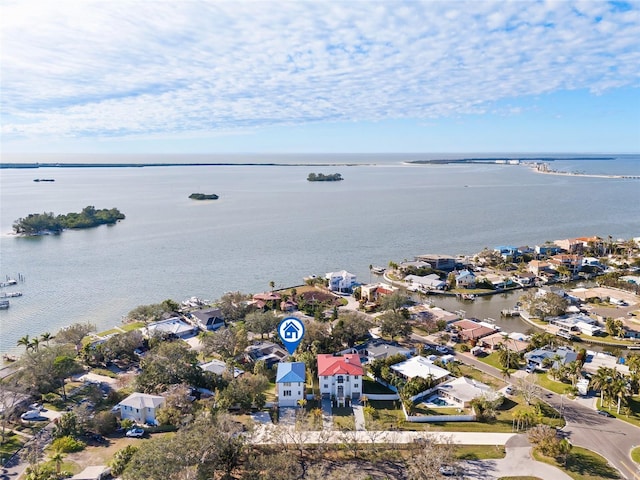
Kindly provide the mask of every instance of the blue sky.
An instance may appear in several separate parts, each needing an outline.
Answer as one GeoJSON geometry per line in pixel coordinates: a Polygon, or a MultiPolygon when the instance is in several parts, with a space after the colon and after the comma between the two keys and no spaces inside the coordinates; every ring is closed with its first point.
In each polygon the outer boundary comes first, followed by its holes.
{"type": "Polygon", "coordinates": [[[640,153],[640,2],[571,1],[379,1],[212,1],[126,0],[65,0],[58,2],[1,0],[0,92],[2,153],[134,153],[513,152],[640,153]]]}

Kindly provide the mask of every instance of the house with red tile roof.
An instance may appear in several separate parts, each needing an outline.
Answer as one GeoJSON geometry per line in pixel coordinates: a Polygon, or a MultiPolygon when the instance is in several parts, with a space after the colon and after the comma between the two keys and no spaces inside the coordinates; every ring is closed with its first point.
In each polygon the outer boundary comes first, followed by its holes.
{"type": "Polygon", "coordinates": [[[353,354],[336,355],[328,354],[319,354],[317,358],[320,393],[323,397],[327,397],[334,398],[338,406],[345,406],[347,402],[360,397],[362,393],[362,389],[364,370],[361,364],[359,354],[353,354]]]}
{"type": "Polygon", "coordinates": [[[484,322],[476,322],[468,319],[464,319],[453,323],[450,325],[458,331],[459,336],[465,341],[472,340],[477,340],[496,332],[497,329],[490,326],[484,322]]]}

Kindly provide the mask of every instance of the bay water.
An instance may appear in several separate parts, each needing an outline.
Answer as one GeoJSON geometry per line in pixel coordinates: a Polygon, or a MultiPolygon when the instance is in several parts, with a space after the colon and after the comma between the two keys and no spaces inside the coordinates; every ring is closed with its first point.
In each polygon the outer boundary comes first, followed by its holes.
{"type": "MultiPolygon", "coordinates": [[[[230,290],[252,293],[268,290],[272,280],[277,288],[301,284],[304,276],[344,269],[356,274],[361,282],[371,281],[369,265],[387,265],[389,261],[401,262],[423,253],[471,255],[483,249],[505,244],[534,246],[547,240],[596,235],[623,239],[640,236],[640,184],[639,180],[539,174],[522,165],[411,165],[402,162],[425,156],[376,155],[330,156],[234,157],[236,163],[276,163],[280,165],[253,165],[0,169],[0,278],[23,276],[24,282],[2,291],[21,291],[24,296],[10,299],[11,308],[0,311],[0,352],[17,352],[16,341],[25,334],[53,333],[74,322],[93,322],[100,331],[120,323],[124,314],[138,305],[158,302],[168,298],[180,301],[192,296],[213,300],[230,290]],[[25,239],[11,235],[13,221],[30,213],[50,212],[59,213],[78,212],[86,206],[120,209],[127,217],[116,225],[25,239]],[[307,182],[310,173],[341,173],[344,182],[307,182]],[[219,194],[216,201],[193,201],[187,197],[193,192],[219,194]],[[32,182],[36,178],[53,178],[56,182],[32,182]]],[[[628,155],[610,161],[561,159],[551,165],[553,169],[598,174],[640,175],[640,157],[628,155]]],[[[149,158],[104,157],[100,162],[154,161],[149,158]]],[[[181,157],[179,163],[211,161],[211,157],[181,157]]]]}

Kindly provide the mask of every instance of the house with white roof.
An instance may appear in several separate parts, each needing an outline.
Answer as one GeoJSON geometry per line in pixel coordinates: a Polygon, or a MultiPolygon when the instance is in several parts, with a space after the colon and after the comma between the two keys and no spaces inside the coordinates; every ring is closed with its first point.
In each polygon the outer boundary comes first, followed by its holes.
{"type": "Polygon", "coordinates": [[[356,279],[356,275],[344,270],[336,272],[332,272],[326,273],[325,277],[328,281],[329,290],[342,292],[345,291],[350,291],[357,283],[356,279]]]}
{"type": "Polygon", "coordinates": [[[345,406],[347,401],[359,398],[362,393],[363,377],[364,371],[358,354],[346,354],[341,356],[328,354],[319,354],[317,358],[320,393],[323,397],[335,398],[338,405],[345,406]]]}
{"type": "Polygon", "coordinates": [[[170,318],[150,323],[148,326],[143,329],[144,334],[149,337],[159,334],[167,334],[174,335],[179,338],[188,338],[194,336],[199,329],[189,324],[178,317],[172,317],[170,318]]]}
{"type": "MultiPolygon", "coordinates": [[[[230,372],[230,368],[223,360],[213,359],[208,362],[202,363],[198,366],[204,371],[208,371],[221,376],[226,372],[230,372]]],[[[233,369],[233,374],[234,378],[238,377],[244,373],[244,371],[234,366],[233,369]]]]}
{"type": "Polygon", "coordinates": [[[399,376],[407,380],[417,377],[425,379],[431,378],[436,384],[445,380],[451,374],[447,370],[437,366],[433,362],[426,358],[421,356],[416,356],[404,361],[390,366],[390,369],[399,376]]]}
{"type": "Polygon", "coordinates": [[[140,424],[149,424],[156,425],[156,417],[157,410],[163,406],[165,402],[165,398],[161,396],[135,392],[117,404],[119,408],[121,419],[129,419],[140,424]]]}
{"type": "Polygon", "coordinates": [[[306,370],[304,362],[283,362],[278,364],[276,379],[278,403],[279,407],[295,407],[299,405],[299,401],[305,398],[305,393],[306,370]]]}
{"type": "Polygon", "coordinates": [[[481,397],[496,397],[498,393],[491,389],[488,385],[466,377],[459,377],[438,385],[437,390],[439,395],[454,402],[459,406],[463,408],[469,407],[471,401],[476,398],[481,397]]]}
{"type": "Polygon", "coordinates": [[[417,287],[421,288],[425,290],[442,290],[446,286],[446,282],[441,280],[437,274],[431,274],[424,276],[408,275],[404,278],[404,282],[408,285],[409,288],[413,287],[417,287]]]}

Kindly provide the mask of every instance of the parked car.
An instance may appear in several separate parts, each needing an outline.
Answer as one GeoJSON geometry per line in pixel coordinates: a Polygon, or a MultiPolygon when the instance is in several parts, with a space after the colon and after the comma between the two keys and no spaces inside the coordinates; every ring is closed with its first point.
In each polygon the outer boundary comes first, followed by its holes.
{"type": "Polygon", "coordinates": [[[449,349],[447,347],[443,346],[436,346],[436,351],[443,354],[447,354],[449,353],[449,349]]]}
{"type": "Polygon", "coordinates": [[[136,428],[129,429],[126,433],[126,437],[132,437],[139,438],[144,436],[145,432],[145,430],[141,428],[136,428]]]}
{"type": "Polygon", "coordinates": [[[441,465],[439,469],[440,474],[444,475],[445,476],[452,476],[457,474],[457,471],[455,467],[451,465],[441,465]]]}
{"type": "Polygon", "coordinates": [[[22,414],[20,418],[23,420],[37,420],[41,418],[41,414],[40,410],[30,410],[22,414]]]}
{"type": "Polygon", "coordinates": [[[505,389],[505,393],[509,395],[512,395],[513,393],[513,387],[511,386],[507,386],[505,389]]]}
{"type": "Polygon", "coordinates": [[[615,418],[615,416],[608,412],[604,410],[599,410],[596,412],[600,415],[610,418],[615,418]]]}

